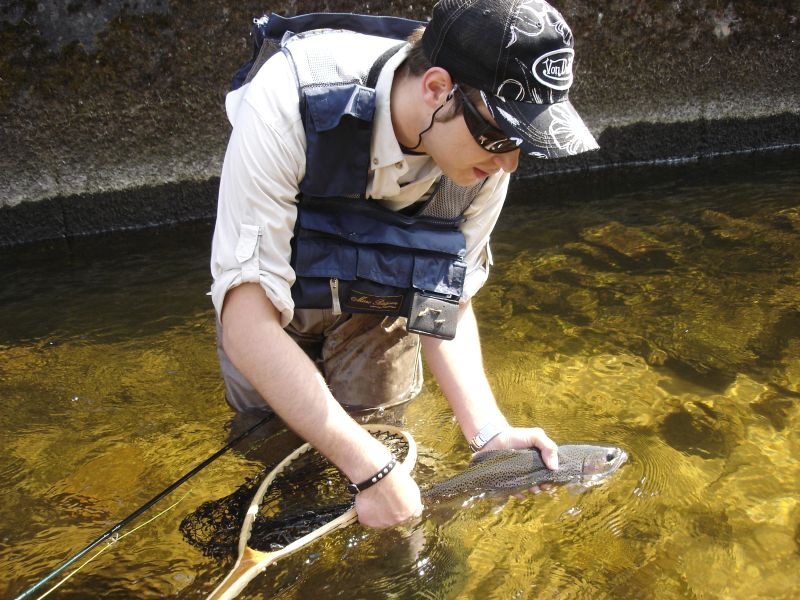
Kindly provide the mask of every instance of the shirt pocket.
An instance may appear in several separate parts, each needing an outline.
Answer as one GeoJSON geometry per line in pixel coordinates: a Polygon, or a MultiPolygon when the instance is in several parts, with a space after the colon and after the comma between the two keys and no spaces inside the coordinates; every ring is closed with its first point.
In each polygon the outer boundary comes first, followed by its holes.
{"type": "Polygon", "coordinates": [[[235,256],[241,267],[242,277],[241,275],[242,282],[258,282],[260,269],[259,258],[259,241],[262,234],[262,229],[260,226],[245,224],[241,224],[239,235],[235,251],[235,256]]]}

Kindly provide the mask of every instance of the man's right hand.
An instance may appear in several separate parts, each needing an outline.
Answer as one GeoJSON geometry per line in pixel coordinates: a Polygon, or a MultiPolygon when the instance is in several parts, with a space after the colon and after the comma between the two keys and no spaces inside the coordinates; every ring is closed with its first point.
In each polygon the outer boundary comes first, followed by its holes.
{"type": "Polygon", "coordinates": [[[383,480],[356,495],[355,504],[359,522],[366,526],[376,528],[385,528],[400,524],[421,515],[423,507],[419,488],[404,465],[398,464],[383,480]]]}
{"type": "MultiPolygon", "coordinates": [[[[232,361],[264,398],[269,398],[270,407],[300,436],[310,442],[353,480],[360,481],[369,476],[386,463],[389,451],[350,417],[332,395],[322,376],[310,359],[282,328],[280,314],[257,283],[245,283],[228,292],[222,317],[224,348],[232,361]]],[[[356,495],[356,507],[361,523],[370,527],[381,528],[393,526],[421,514],[422,508],[419,489],[404,465],[398,464],[383,480],[356,495]]]]}

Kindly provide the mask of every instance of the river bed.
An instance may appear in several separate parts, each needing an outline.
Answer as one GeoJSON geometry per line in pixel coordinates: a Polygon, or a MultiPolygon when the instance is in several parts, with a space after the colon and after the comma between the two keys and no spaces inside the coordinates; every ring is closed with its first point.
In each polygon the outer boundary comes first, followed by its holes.
{"type": "MultiPolygon", "coordinates": [[[[350,526],[268,569],[240,597],[464,598],[792,598],[800,582],[800,155],[784,153],[516,183],[492,240],[495,264],[488,284],[476,299],[486,366],[498,400],[512,423],[541,425],[557,441],[602,441],[623,447],[631,461],[601,485],[580,493],[562,486],[519,497],[480,497],[444,514],[431,514],[413,527],[381,533],[350,526]]],[[[211,223],[75,239],[0,250],[0,434],[3,440],[0,516],[0,591],[13,598],[228,442],[232,415],[225,403],[214,350],[214,317],[207,291],[211,223]]],[[[213,463],[95,551],[103,550],[55,592],[63,598],[205,597],[232,563],[203,556],[177,530],[181,520],[204,501],[225,496],[262,468],[258,451],[271,440],[248,440],[213,463]]],[[[470,455],[438,389],[429,377],[422,394],[408,409],[405,424],[420,445],[419,482],[436,480],[465,467],[470,455]]]]}

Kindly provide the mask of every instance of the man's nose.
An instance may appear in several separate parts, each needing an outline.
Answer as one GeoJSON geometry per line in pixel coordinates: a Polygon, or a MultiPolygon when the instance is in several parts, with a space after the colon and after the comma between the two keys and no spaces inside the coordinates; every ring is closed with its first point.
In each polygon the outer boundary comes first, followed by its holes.
{"type": "Polygon", "coordinates": [[[517,169],[521,150],[517,149],[516,150],[509,152],[494,155],[494,161],[497,167],[508,173],[512,173],[517,169]]]}

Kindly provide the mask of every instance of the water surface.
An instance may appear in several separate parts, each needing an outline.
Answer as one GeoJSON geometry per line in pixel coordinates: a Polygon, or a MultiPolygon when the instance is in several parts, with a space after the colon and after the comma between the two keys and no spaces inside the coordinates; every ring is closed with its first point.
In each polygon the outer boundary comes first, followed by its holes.
{"type": "MultiPolygon", "coordinates": [[[[486,366],[500,404],[513,423],[542,425],[556,441],[602,441],[625,447],[632,459],[616,476],[585,493],[558,488],[517,498],[485,497],[432,513],[415,527],[381,534],[353,526],[268,569],[241,597],[484,598],[791,598],[800,585],[800,308],[800,157],[783,154],[517,184],[493,237],[495,268],[477,300],[486,366]]],[[[0,590],[10,597],[29,586],[227,442],[231,415],[224,403],[213,345],[213,314],[207,293],[210,223],[22,247],[0,252],[0,415],[2,494],[0,505],[0,590]]],[[[122,535],[179,500],[175,507],[112,545],[57,590],[62,597],[204,597],[231,564],[203,556],[178,533],[178,523],[204,501],[224,496],[261,469],[260,451],[274,441],[259,439],[226,454],[123,531],[122,535]]],[[[409,409],[406,424],[420,445],[418,480],[431,481],[463,469],[469,453],[438,389],[430,382],[409,409]]]]}

